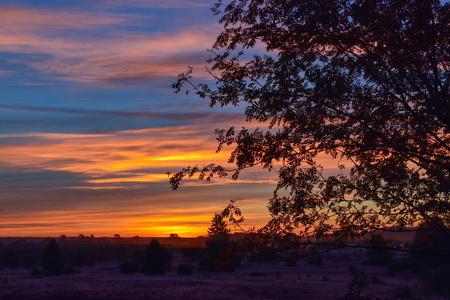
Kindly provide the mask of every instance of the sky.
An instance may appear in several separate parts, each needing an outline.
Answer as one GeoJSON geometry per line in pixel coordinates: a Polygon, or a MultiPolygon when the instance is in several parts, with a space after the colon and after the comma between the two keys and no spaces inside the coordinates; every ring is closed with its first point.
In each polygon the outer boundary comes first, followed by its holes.
{"type": "MultiPolygon", "coordinates": [[[[170,85],[175,82],[179,74],[193,67],[196,82],[215,83],[204,68],[212,54],[208,52],[222,28],[210,9],[214,1],[204,0],[80,0],[74,1],[52,0],[0,1],[0,237],[34,237],[91,235],[98,236],[168,236],[173,232],[182,237],[194,237],[206,234],[214,214],[222,211],[232,198],[245,216],[244,228],[261,227],[271,218],[266,207],[276,187],[276,173],[256,168],[244,171],[238,180],[215,179],[211,182],[188,180],[176,191],[171,190],[166,172],[178,172],[184,167],[214,163],[226,164],[231,148],[226,148],[218,153],[214,129],[244,126],[255,128],[258,124],[246,124],[243,114],[245,107],[210,108],[208,100],[193,95],[175,94],[170,85]]],[[[323,160],[322,165],[337,169],[338,163],[323,160]]]]}
{"type": "Polygon", "coordinates": [[[242,107],[210,108],[207,100],[192,95],[176,94],[169,86],[191,65],[199,81],[210,83],[212,79],[202,70],[212,55],[208,52],[221,28],[210,9],[213,2],[204,0],[164,0],[30,1],[15,0],[0,2],[0,236],[73,236],[80,235],[111,236],[116,233],[122,236],[167,236],[173,232],[182,237],[194,237],[205,234],[214,214],[226,207],[230,199],[235,199],[246,217],[244,228],[263,225],[269,218],[267,205],[276,184],[276,174],[256,169],[244,172],[238,181],[223,179],[210,182],[187,181],[176,191],[171,191],[166,172],[178,172],[182,167],[226,162],[230,149],[217,153],[214,129],[243,124],[242,107]]]}

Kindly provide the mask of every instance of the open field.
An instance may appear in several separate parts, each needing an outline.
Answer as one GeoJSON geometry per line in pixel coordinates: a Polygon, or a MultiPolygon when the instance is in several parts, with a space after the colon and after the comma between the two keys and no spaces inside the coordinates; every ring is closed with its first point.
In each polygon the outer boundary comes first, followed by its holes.
{"type": "Polygon", "coordinates": [[[91,267],[80,267],[77,274],[37,279],[30,276],[30,270],[20,269],[0,269],[0,299],[10,300],[19,299],[65,299],[70,300],[81,299],[85,300],[128,299],[339,299],[347,293],[349,284],[355,276],[349,271],[349,265],[355,266],[359,273],[364,273],[369,282],[361,294],[375,296],[381,299],[410,299],[393,296],[397,294],[405,294],[407,289],[411,295],[418,296],[422,299],[438,299],[434,296],[427,295],[420,280],[410,273],[404,273],[393,276],[387,275],[387,267],[368,266],[363,264],[364,255],[362,250],[347,249],[328,253],[324,257],[322,266],[311,265],[301,259],[296,266],[289,267],[283,262],[250,263],[245,261],[232,273],[218,273],[210,274],[202,273],[195,267],[193,276],[178,276],[175,268],[178,264],[187,262],[180,253],[175,253],[172,264],[174,267],[161,276],[147,276],[140,273],[131,275],[121,274],[118,267],[119,261],[100,262],[91,267]]]}

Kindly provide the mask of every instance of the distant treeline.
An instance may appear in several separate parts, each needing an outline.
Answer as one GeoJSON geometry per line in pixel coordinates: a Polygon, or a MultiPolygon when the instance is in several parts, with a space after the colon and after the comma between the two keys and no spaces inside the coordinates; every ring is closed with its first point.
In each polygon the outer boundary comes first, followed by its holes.
{"type": "MultiPolygon", "coordinates": [[[[80,235],[76,237],[68,237],[64,236],[55,239],[61,251],[63,260],[72,266],[76,267],[93,265],[95,262],[117,260],[123,260],[138,255],[143,252],[153,238],[142,238],[136,236],[132,238],[123,238],[116,236],[111,238],[105,237],[95,238],[97,237],[80,235]]],[[[45,250],[52,238],[19,238],[15,239],[9,238],[0,238],[0,267],[17,268],[22,267],[28,269],[32,269],[41,264],[43,255],[45,250]]],[[[180,238],[176,236],[157,239],[160,243],[169,249],[180,248],[198,248],[204,246],[206,238],[202,237],[194,238],[180,238]]]]}

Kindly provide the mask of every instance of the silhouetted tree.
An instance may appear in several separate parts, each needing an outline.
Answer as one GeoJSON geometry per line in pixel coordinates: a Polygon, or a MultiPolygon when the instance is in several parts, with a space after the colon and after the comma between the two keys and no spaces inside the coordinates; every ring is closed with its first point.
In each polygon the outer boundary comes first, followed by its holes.
{"type": "Polygon", "coordinates": [[[202,270],[211,272],[216,271],[233,271],[235,266],[241,261],[237,254],[237,246],[229,241],[229,230],[225,221],[221,215],[216,213],[215,214],[211,221],[211,225],[208,229],[208,238],[206,242],[206,247],[205,254],[200,262],[200,269],[202,270]]]}
{"type": "Polygon", "coordinates": [[[171,258],[169,251],[156,240],[157,239],[152,239],[152,240],[145,250],[141,267],[141,271],[146,275],[154,275],[163,274],[166,269],[170,268],[171,258]]]}
{"type": "Polygon", "coordinates": [[[46,249],[45,250],[43,259],[42,263],[43,271],[47,276],[58,276],[63,274],[64,264],[62,259],[61,252],[55,240],[51,239],[46,249]]]}
{"type": "Polygon", "coordinates": [[[228,235],[230,231],[227,227],[227,225],[222,215],[215,213],[215,214],[211,222],[212,222],[211,226],[208,229],[208,237],[214,237],[212,236],[219,237],[223,237],[222,236],[227,239],[228,239],[228,235]]]}
{"type": "Polygon", "coordinates": [[[447,226],[445,232],[441,229],[446,226],[439,219],[435,222],[427,222],[420,224],[419,229],[416,233],[412,246],[414,251],[411,255],[411,257],[424,263],[428,267],[437,267],[443,265],[450,265],[450,240],[448,237],[450,234],[450,230],[447,226]]]}
{"type": "Polygon", "coordinates": [[[450,117],[449,66],[450,4],[436,0],[410,0],[388,1],[381,0],[281,1],[257,0],[218,0],[212,9],[224,27],[213,46],[210,72],[217,86],[195,84],[191,78],[192,68],[172,85],[178,93],[186,83],[200,98],[209,98],[211,106],[237,105],[244,107],[247,121],[258,123],[259,129],[217,130],[219,144],[217,152],[227,145],[235,146],[228,161],[237,165],[233,170],[214,164],[203,167],[189,167],[171,176],[170,181],[173,189],[177,189],[182,179],[199,174],[199,178],[209,180],[216,176],[237,178],[242,170],[259,165],[268,170],[277,169],[279,181],[269,207],[272,219],[263,232],[281,235],[297,230],[301,237],[313,235],[321,239],[332,234],[340,243],[378,229],[398,229],[417,225],[418,221],[439,218],[447,225],[450,220],[450,117]],[[335,159],[338,172],[333,175],[319,163],[328,157],[335,159]],[[253,52],[262,54],[250,56],[248,52],[255,47],[253,52]],[[279,190],[289,191],[280,195],[279,190]]]}

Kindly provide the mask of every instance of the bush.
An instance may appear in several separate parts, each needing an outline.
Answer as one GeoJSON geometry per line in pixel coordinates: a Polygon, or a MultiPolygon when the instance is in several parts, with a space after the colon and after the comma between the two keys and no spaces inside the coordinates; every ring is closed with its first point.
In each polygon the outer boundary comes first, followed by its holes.
{"type": "Polygon", "coordinates": [[[267,274],[259,271],[253,271],[255,272],[251,272],[249,275],[253,277],[265,277],[266,275],[267,274]]]}
{"type": "Polygon", "coordinates": [[[427,270],[422,273],[422,279],[426,286],[433,292],[441,294],[450,294],[450,265],[445,265],[436,268],[427,270]]]}
{"type": "Polygon", "coordinates": [[[31,276],[34,277],[38,278],[43,277],[43,273],[42,270],[41,270],[38,268],[34,268],[30,273],[31,276]]]}
{"type": "Polygon", "coordinates": [[[410,270],[415,274],[417,275],[421,272],[426,269],[426,264],[421,261],[415,259],[409,258],[401,258],[397,259],[393,259],[388,268],[389,272],[389,274],[394,276],[399,272],[410,270]]]}
{"type": "Polygon", "coordinates": [[[393,256],[393,251],[390,249],[381,249],[371,248],[367,250],[365,255],[366,259],[365,259],[364,263],[368,265],[385,266],[389,265],[391,263],[393,256]]]}
{"type": "Polygon", "coordinates": [[[136,274],[139,270],[139,264],[135,262],[131,261],[123,261],[119,266],[120,272],[123,274],[136,274]]]}
{"type": "Polygon", "coordinates": [[[291,253],[287,253],[284,259],[284,263],[285,262],[287,266],[293,267],[293,266],[297,265],[298,259],[299,257],[297,252],[289,252],[291,253]]]}
{"type": "Polygon", "coordinates": [[[163,274],[165,270],[170,268],[171,258],[170,254],[165,246],[161,246],[159,242],[154,238],[147,247],[144,253],[143,261],[141,267],[141,271],[146,275],[152,275],[163,274]]]}
{"type": "Polygon", "coordinates": [[[180,264],[177,269],[177,274],[181,276],[189,276],[193,274],[193,270],[192,266],[184,264],[180,264]]]}
{"type": "Polygon", "coordinates": [[[283,260],[283,256],[274,249],[263,249],[261,252],[252,254],[249,259],[250,260],[248,261],[261,263],[262,262],[269,262],[283,260]]]}
{"type": "Polygon", "coordinates": [[[442,225],[438,220],[434,224],[426,223],[422,224],[420,230],[416,234],[412,247],[416,252],[411,254],[411,257],[415,259],[424,262],[429,267],[437,267],[443,265],[450,265],[450,256],[448,255],[450,252],[450,230],[442,225]]]}
{"type": "Polygon", "coordinates": [[[10,248],[6,248],[2,253],[1,258],[1,265],[11,269],[15,269],[20,267],[21,260],[20,257],[18,250],[10,248]]]}
{"type": "Polygon", "coordinates": [[[61,252],[55,240],[51,239],[46,249],[45,250],[42,264],[44,275],[51,276],[58,276],[63,274],[64,264],[61,256],[61,252]]]}
{"type": "Polygon", "coordinates": [[[311,265],[320,266],[324,265],[323,264],[322,258],[319,254],[315,254],[313,255],[307,256],[307,263],[311,265]]]}
{"type": "Polygon", "coordinates": [[[66,275],[79,274],[80,272],[80,271],[70,266],[68,266],[64,268],[64,275],[66,275]]]}
{"type": "Polygon", "coordinates": [[[237,250],[237,244],[228,242],[228,237],[223,235],[217,235],[215,236],[210,236],[206,243],[207,246],[203,257],[199,264],[200,270],[210,272],[223,271],[230,272],[234,271],[234,269],[240,262],[240,257],[237,250]]]}

